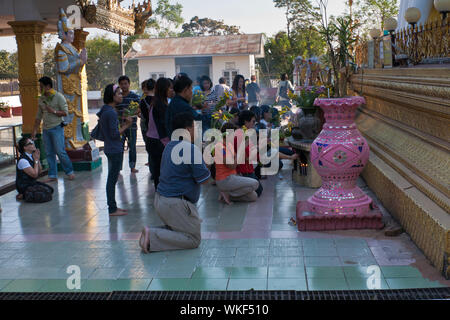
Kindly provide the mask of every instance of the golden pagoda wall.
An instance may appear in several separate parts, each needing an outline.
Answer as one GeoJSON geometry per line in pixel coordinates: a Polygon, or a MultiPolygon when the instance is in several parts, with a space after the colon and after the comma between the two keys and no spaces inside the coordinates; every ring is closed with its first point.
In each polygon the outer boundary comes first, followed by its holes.
{"type": "Polygon", "coordinates": [[[354,92],[366,98],[366,105],[362,107],[356,121],[359,129],[371,146],[371,157],[363,175],[369,186],[379,197],[383,204],[402,225],[413,240],[435,266],[450,276],[450,124],[450,68],[431,66],[426,68],[363,69],[352,77],[351,86],[354,92]]]}

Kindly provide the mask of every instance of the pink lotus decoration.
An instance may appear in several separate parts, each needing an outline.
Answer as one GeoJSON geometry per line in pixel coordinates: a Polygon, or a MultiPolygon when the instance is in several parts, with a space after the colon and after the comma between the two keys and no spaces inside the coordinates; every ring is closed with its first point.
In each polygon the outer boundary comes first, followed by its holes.
{"type": "Polygon", "coordinates": [[[311,147],[311,162],[322,179],[322,186],[315,194],[306,201],[300,201],[297,205],[297,218],[299,230],[328,230],[373,228],[378,229],[383,227],[382,214],[373,204],[372,199],[365,194],[357,185],[357,179],[364,168],[369,158],[369,147],[367,142],[357,129],[354,121],[356,108],[365,103],[364,97],[351,97],[347,98],[327,99],[316,99],[314,104],[321,107],[324,113],[326,121],[320,134],[314,141],[311,147]]]}

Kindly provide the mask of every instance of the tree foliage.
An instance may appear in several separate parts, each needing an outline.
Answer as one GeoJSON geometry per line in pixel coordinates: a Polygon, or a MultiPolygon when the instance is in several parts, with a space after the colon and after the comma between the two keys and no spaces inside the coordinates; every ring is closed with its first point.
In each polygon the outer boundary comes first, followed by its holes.
{"type": "Polygon", "coordinates": [[[156,8],[151,17],[147,23],[147,31],[151,36],[156,37],[172,37],[178,35],[176,29],[182,25],[184,21],[181,15],[182,13],[182,5],[178,3],[173,5],[169,3],[169,0],[158,0],[156,8]]]}
{"type": "Polygon", "coordinates": [[[218,35],[225,35],[240,34],[240,27],[232,25],[227,25],[221,20],[216,20],[208,18],[200,18],[196,16],[191,18],[190,22],[183,24],[182,28],[183,30],[180,36],[195,36],[218,35]]]}
{"type": "Polygon", "coordinates": [[[283,73],[292,74],[294,68],[293,61],[298,56],[309,57],[316,56],[320,56],[324,54],[325,43],[318,32],[313,28],[304,29],[296,28],[291,31],[291,38],[288,37],[287,32],[283,31],[278,32],[275,36],[267,38],[264,49],[265,49],[265,57],[258,60],[259,67],[264,78],[278,78],[283,73]]]}
{"type": "Polygon", "coordinates": [[[86,46],[88,58],[86,69],[87,73],[89,90],[103,90],[109,83],[116,83],[118,78],[121,74],[120,53],[120,49],[119,45],[116,41],[98,36],[98,37],[86,41],[86,46]]]}
{"type": "Polygon", "coordinates": [[[11,53],[5,50],[1,50],[0,53],[0,78],[18,78],[18,63],[17,52],[11,53]]]}

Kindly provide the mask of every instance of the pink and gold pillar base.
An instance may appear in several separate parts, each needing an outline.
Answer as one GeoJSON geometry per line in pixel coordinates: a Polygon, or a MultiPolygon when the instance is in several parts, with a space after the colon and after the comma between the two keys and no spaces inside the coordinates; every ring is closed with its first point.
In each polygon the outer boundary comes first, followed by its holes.
{"type": "Polygon", "coordinates": [[[356,127],[354,121],[356,109],[366,101],[361,97],[351,97],[336,99],[316,99],[315,105],[320,106],[324,112],[326,121],[322,131],[314,141],[311,147],[311,160],[312,164],[322,179],[322,186],[315,194],[306,201],[300,201],[297,205],[297,223],[299,231],[316,230],[363,229],[379,229],[383,227],[382,214],[373,204],[372,199],[365,194],[356,184],[358,178],[369,158],[369,146],[356,127]]]}

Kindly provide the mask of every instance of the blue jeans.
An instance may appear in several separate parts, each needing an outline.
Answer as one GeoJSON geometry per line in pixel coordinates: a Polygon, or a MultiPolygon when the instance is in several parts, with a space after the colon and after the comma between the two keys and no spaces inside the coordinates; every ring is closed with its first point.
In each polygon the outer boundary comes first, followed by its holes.
{"type": "Polygon", "coordinates": [[[65,146],[64,129],[59,125],[51,129],[43,129],[43,138],[45,147],[46,155],[49,166],[48,178],[57,178],[57,168],[56,155],[57,155],[63,169],[66,174],[69,175],[73,174],[73,168],[72,163],[65,150],[65,146]]]}
{"type": "Polygon", "coordinates": [[[108,209],[109,213],[114,213],[117,209],[117,205],[115,199],[115,188],[122,165],[123,159],[123,152],[119,153],[107,153],[105,154],[108,160],[108,174],[106,188],[107,199],[108,209]]]}
{"type": "Polygon", "coordinates": [[[134,169],[136,165],[136,158],[137,160],[136,151],[137,132],[137,128],[133,127],[131,127],[125,131],[123,137],[123,141],[128,140],[127,146],[128,144],[129,161],[129,165],[130,169],[134,169]]]}

